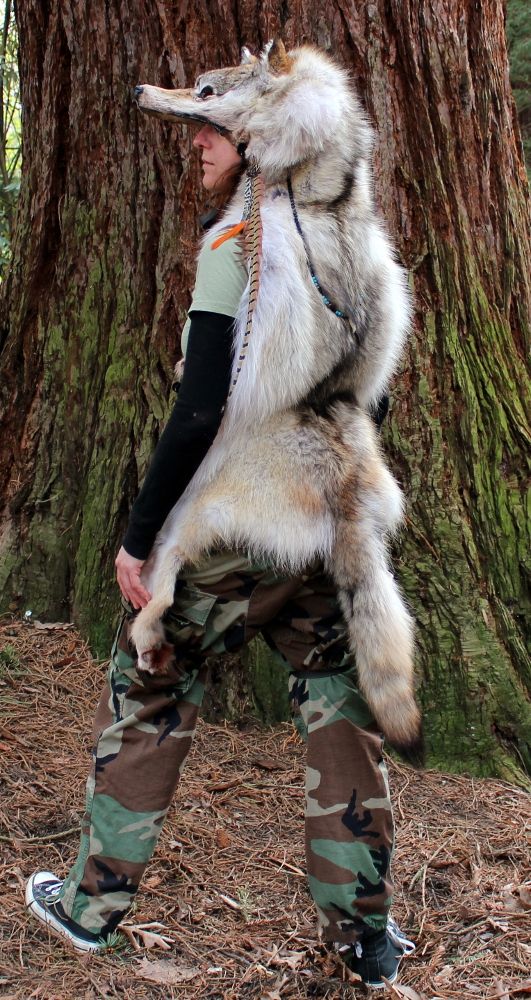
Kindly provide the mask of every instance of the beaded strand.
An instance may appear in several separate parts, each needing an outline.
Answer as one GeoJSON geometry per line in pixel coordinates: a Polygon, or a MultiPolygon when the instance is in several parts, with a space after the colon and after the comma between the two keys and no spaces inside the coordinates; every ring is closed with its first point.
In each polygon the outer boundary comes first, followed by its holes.
{"type": "Polygon", "coordinates": [[[294,220],[298,232],[301,238],[305,252],[306,259],[312,282],[321,296],[324,305],[333,312],[339,318],[351,322],[352,331],[356,335],[356,328],[349,316],[336,306],[322,287],[316,274],[311,258],[306,240],[299,219],[295,203],[290,174],[287,175],[287,188],[294,220]]]}

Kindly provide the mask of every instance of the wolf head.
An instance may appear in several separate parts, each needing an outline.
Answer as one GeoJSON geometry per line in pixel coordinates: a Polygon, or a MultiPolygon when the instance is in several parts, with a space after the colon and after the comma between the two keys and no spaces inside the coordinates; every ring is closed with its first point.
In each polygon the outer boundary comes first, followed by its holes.
{"type": "Polygon", "coordinates": [[[229,134],[235,144],[244,143],[248,160],[253,160],[270,182],[298,164],[316,159],[330,146],[351,163],[368,158],[373,136],[345,72],[321,51],[307,45],[287,53],[282,42],[276,40],[267,45],[257,58],[244,48],[239,66],[205,72],[198,76],[194,89],[168,90],[148,85],[137,86],[135,93],[139,108],[146,113],[171,121],[209,123],[223,134],[229,134]]]}

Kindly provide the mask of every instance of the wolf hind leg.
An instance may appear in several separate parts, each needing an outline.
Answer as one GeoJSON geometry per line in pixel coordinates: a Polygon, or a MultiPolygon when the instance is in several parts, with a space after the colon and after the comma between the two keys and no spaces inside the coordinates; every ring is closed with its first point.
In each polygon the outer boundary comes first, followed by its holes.
{"type": "Polygon", "coordinates": [[[414,653],[413,621],[406,607],[394,578],[388,567],[384,537],[370,516],[357,521],[342,521],[338,528],[329,567],[338,589],[338,598],[347,623],[351,648],[355,657],[360,687],[379,725],[391,744],[405,752],[413,759],[421,757],[421,720],[414,693],[413,657],[414,653]]]}

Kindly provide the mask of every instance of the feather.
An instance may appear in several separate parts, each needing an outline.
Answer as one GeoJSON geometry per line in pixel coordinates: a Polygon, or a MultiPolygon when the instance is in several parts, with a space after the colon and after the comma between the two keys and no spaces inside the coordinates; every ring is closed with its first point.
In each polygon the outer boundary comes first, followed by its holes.
{"type": "Polygon", "coordinates": [[[247,226],[247,220],[243,220],[236,224],[220,235],[211,245],[212,250],[216,249],[229,239],[238,235],[244,231],[247,226]]]}
{"type": "Polygon", "coordinates": [[[245,252],[248,258],[249,270],[249,296],[246,322],[240,350],[235,369],[232,383],[229,393],[230,398],[236,385],[241,368],[245,358],[252,329],[253,316],[258,296],[259,287],[262,241],[262,227],[260,211],[260,203],[264,188],[263,180],[260,173],[249,169],[247,176],[244,206],[244,219],[238,231],[244,233],[245,252]]]}

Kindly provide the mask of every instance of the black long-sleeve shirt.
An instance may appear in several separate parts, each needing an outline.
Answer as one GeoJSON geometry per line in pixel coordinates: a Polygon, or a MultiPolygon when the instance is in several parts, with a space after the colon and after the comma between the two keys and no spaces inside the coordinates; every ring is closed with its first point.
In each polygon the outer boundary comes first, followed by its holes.
{"type": "Polygon", "coordinates": [[[193,310],[190,314],[191,321],[183,377],[178,396],[167,424],[159,440],[141,490],[132,507],[123,546],[130,556],[144,560],[149,554],[156,536],[168,514],[182,494],[204,458],[218,432],[229,389],[232,363],[233,318],[221,314],[193,310]]]}

